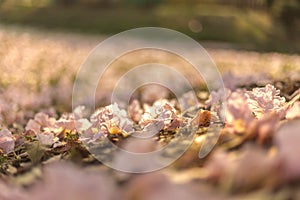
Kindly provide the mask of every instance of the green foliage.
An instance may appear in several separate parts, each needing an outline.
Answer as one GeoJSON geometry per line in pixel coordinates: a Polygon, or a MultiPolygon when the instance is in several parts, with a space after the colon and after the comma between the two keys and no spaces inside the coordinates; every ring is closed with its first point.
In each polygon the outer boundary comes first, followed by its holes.
{"type": "MultiPolygon", "coordinates": [[[[222,5],[217,2],[205,3],[201,3],[197,0],[172,4],[173,2],[166,0],[127,0],[123,1],[97,0],[42,0],[45,1],[60,2],[67,1],[66,5],[75,5],[66,7],[60,6],[35,8],[27,7],[1,8],[1,22],[8,24],[14,23],[58,30],[98,34],[115,34],[133,28],[149,26],[155,26],[168,28],[176,30],[188,35],[197,40],[209,40],[235,43],[242,48],[249,48],[254,50],[290,52],[299,52],[300,48],[297,36],[300,32],[297,28],[297,22],[299,25],[299,0],[289,0],[285,1],[275,0],[264,0],[264,4],[271,7],[268,13],[265,6],[258,10],[246,7],[240,8],[233,5],[222,5]],[[191,5],[192,1],[197,2],[191,5]]],[[[54,78],[52,84],[57,84],[54,78]]]]}
{"type": "Polygon", "coordinates": [[[127,0],[125,1],[132,5],[143,8],[152,8],[159,5],[165,1],[163,0],[127,0]]]}
{"type": "Polygon", "coordinates": [[[76,2],[77,4],[77,0],[54,0],[54,4],[64,6],[71,6],[75,4],[76,2]]]}

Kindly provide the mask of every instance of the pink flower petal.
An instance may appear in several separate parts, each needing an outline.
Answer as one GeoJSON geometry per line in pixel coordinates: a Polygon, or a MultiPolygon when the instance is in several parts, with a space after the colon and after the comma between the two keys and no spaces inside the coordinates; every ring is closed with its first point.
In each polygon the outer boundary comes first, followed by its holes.
{"type": "Polygon", "coordinates": [[[30,130],[34,132],[36,134],[38,134],[40,132],[41,126],[39,123],[34,120],[30,119],[25,128],[26,131],[30,130]]]}
{"type": "Polygon", "coordinates": [[[9,131],[10,130],[4,129],[0,131],[0,149],[2,149],[2,151],[6,154],[12,152],[14,150],[15,142],[11,132],[9,131]]]}
{"type": "Polygon", "coordinates": [[[260,118],[267,114],[274,112],[278,113],[280,116],[284,114],[285,111],[284,108],[286,101],[284,97],[279,96],[280,91],[276,89],[273,85],[268,84],[264,87],[260,88],[254,88],[253,90],[246,93],[248,100],[247,99],[250,108],[257,118],[260,118]]]}

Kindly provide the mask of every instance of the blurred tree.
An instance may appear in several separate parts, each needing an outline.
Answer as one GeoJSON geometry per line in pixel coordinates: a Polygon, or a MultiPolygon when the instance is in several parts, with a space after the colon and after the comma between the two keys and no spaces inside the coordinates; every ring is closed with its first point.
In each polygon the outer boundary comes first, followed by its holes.
{"type": "Polygon", "coordinates": [[[118,0],[52,0],[54,4],[55,5],[67,7],[75,5],[78,5],[90,8],[97,8],[102,7],[107,8],[105,7],[110,7],[118,2],[118,0]]]}
{"type": "Polygon", "coordinates": [[[66,7],[74,5],[77,1],[78,0],[54,0],[55,5],[58,5],[66,7]]]}
{"type": "Polygon", "coordinates": [[[0,7],[4,4],[5,0],[0,0],[0,7]]]}
{"type": "Polygon", "coordinates": [[[126,3],[133,5],[137,7],[143,8],[150,9],[154,7],[159,5],[160,4],[164,2],[164,0],[126,0],[126,3]]]}
{"type": "Polygon", "coordinates": [[[274,0],[265,0],[265,2],[268,8],[271,8],[274,2],[274,0]]]}
{"type": "Polygon", "coordinates": [[[286,29],[288,34],[289,34],[289,38],[297,37],[300,33],[300,29],[298,25],[300,21],[300,0],[284,0],[286,1],[280,0],[273,0],[271,4],[271,8],[272,14],[276,17],[282,22],[286,29]]]}
{"type": "Polygon", "coordinates": [[[243,8],[258,8],[262,7],[265,3],[265,0],[219,0],[215,3],[221,4],[225,4],[232,5],[243,8]]]}
{"type": "Polygon", "coordinates": [[[93,8],[93,7],[98,8],[100,7],[105,8],[110,7],[114,5],[119,1],[116,0],[78,0],[78,4],[93,8]]]}

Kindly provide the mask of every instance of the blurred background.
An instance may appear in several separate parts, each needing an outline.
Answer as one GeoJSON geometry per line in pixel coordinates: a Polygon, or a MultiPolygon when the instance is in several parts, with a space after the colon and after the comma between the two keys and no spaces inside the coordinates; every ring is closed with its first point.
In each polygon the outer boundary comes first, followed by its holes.
{"type": "MultiPolygon", "coordinates": [[[[7,125],[11,125],[15,123],[24,124],[37,112],[43,109],[54,108],[58,114],[71,111],[72,90],[77,71],[88,55],[90,51],[104,39],[119,32],[138,27],[151,26],[170,28],[184,33],[198,41],[204,46],[226,80],[230,82],[258,83],[258,81],[268,79],[270,83],[279,80],[289,82],[299,79],[300,65],[300,37],[300,0],[163,0],[18,0],[0,0],[0,122],[7,125]],[[236,77],[247,76],[239,81],[236,77]]],[[[123,74],[126,69],[138,63],[153,61],[163,57],[167,64],[185,69],[185,64],[167,53],[153,54],[146,52],[148,57],[129,55],[115,63],[118,70],[108,71],[105,80],[97,90],[96,98],[97,106],[106,105],[114,81],[123,74]]],[[[192,81],[194,73],[186,71],[185,75],[192,81]]],[[[193,85],[199,88],[200,84],[193,85]]]]}
{"type": "Polygon", "coordinates": [[[107,34],[109,35],[133,28],[145,26],[156,26],[174,29],[188,35],[197,40],[213,42],[214,46],[217,41],[218,46],[223,47],[262,51],[274,51],[292,53],[300,53],[300,0],[0,0],[0,24],[15,24],[45,28],[57,31],[78,32],[92,34],[107,34]]]}

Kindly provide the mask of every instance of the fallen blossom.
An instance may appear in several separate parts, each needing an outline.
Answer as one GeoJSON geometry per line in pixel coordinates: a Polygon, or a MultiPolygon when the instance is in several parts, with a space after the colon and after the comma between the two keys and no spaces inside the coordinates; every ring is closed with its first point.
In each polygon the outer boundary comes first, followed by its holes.
{"type": "Polygon", "coordinates": [[[226,102],[226,112],[225,110],[226,120],[227,126],[232,127],[238,132],[244,132],[246,128],[250,123],[253,119],[253,115],[248,105],[246,96],[242,91],[238,91],[230,94],[226,102]]]}
{"type": "Polygon", "coordinates": [[[131,103],[128,108],[128,112],[131,119],[135,122],[139,122],[142,116],[143,112],[143,111],[140,104],[138,100],[134,99],[131,103]]]}
{"type": "Polygon", "coordinates": [[[88,119],[83,118],[76,121],[76,130],[80,133],[84,132],[85,131],[92,126],[92,125],[88,119]]]}
{"type": "Polygon", "coordinates": [[[89,128],[81,134],[80,133],[79,141],[83,142],[86,145],[93,144],[95,145],[101,143],[105,137],[104,133],[99,131],[97,128],[93,128],[91,127],[89,128]]]}
{"type": "Polygon", "coordinates": [[[88,119],[84,118],[83,119],[84,106],[79,106],[75,108],[72,113],[66,113],[64,114],[56,121],[54,126],[57,128],[60,128],[64,130],[68,130],[74,133],[77,132],[82,132],[88,129],[91,125],[91,124],[88,119]]]}
{"type": "Polygon", "coordinates": [[[41,133],[37,133],[37,137],[40,143],[46,145],[51,145],[59,140],[58,139],[58,138],[54,136],[53,132],[49,132],[45,131],[41,133]]]}
{"type": "Polygon", "coordinates": [[[237,91],[232,93],[231,93],[227,100],[226,109],[226,125],[225,129],[230,132],[242,134],[248,139],[252,138],[256,138],[258,144],[262,144],[271,139],[273,135],[276,130],[278,123],[279,125],[280,118],[279,114],[275,112],[271,113],[265,115],[260,118],[254,118],[253,114],[247,101],[247,97],[243,91],[237,91]]]}
{"type": "Polygon", "coordinates": [[[36,134],[40,133],[40,131],[44,128],[54,127],[56,120],[54,118],[50,118],[47,114],[43,113],[37,113],[32,121],[32,118],[27,124],[25,128],[26,131],[30,130],[34,132],[36,134]]]}
{"type": "Polygon", "coordinates": [[[32,118],[27,124],[25,128],[26,132],[31,131],[37,136],[37,138],[41,144],[47,145],[51,145],[57,141],[58,141],[58,138],[56,136],[57,132],[58,133],[62,131],[56,127],[55,126],[56,122],[55,118],[52,118],[47,115],[48,114],[42,113],[37,113],[32,121],[32,118]]]}
{"type": "Polygon", "coordinates": [[[6,154],[12,152],[14,150],[15,142],[12,134],[9,130],[5,129],[2,129],[0,132],[0,148],[3,152],[4,153],[6,154]]]}
{"type": "Polygon", "coordinates": [[[117,134],[122,133],[129,134],[132,130],[133,132],[133,122],[129,119],[125,110],[119,108],[119,106],[115,103],[98,110],[91,116],[90,120],[92,124],[92,128],[96,129],[104,134],[117,134]]]}
{"type": "Polygon", "coordinates": [[[181,122],[181,118],[177,116],[176,112],[177,112],[175,108],[171,105],[171,103],[166,100],[162,100],[154,102],[153,106],[149,107],[145,109],[145,113],[142,116],[142,120],[141,118],[140,124],[144,129],[149,131],[152,130],[158,131],[163,130],[174,130],[180,126],[181,122]]]}
{"type": "Polygon", "coordinates": [[[73,115],[74,114],[63,114],[65,115],[61,115],[63,116],[55,122],[55,127],[60,128],[67,130],[74,131],[72,130],[76,130],[76,121],[73,115]]]}
{"type": "Polygon", "coordinates": [[[41,128],[41,126],[37,121],[30,119],[27,124],[25,128],[26,131],[33,131],[35,135],[36,134],[39,133],[41,128]]]}
{"type": "Polygon", "coordinates": [[[268,83],[265,87],[257,88],[255,88],[251,91],[246,92],[247,100],[250,108],[257,118],[260,118],[267,114],[274,112],[278,113],[281,118],[284,113],[286,108],[284,106],[286,102],[285,98],[280,96],[279,97],[280,91],[276,89],[273,85],[269,84],[268,83]]]}
{"type": "Polygon", "coordinates": [[[34,118],[34,120],[40,124],[41,126],[46,127],[50,127],[54,125],[56,120],[54,118],[48,117],[50,116],[44,113],[40,112],[41,113],[37,113],[34,118]]]}

